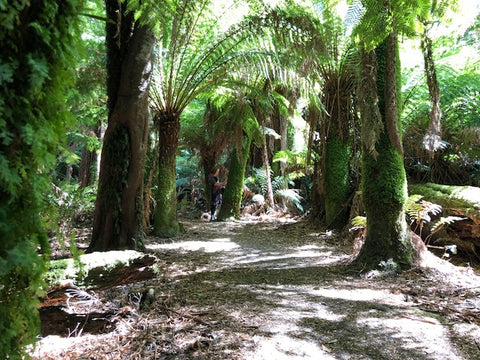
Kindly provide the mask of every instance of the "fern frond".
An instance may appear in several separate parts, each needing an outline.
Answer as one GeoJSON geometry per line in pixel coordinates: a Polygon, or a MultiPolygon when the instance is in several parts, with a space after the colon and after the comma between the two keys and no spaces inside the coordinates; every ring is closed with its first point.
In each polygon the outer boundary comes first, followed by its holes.
{"type": "Polygon", "coordinates": [[[354,227],[359,228],[366,228],[367,224],[367,220],[366,217],[362,216],[355,216],[351,221],[351,223],[354,227]]]}
{"type": "Polygon", "coordinates": [[[275,196],[283,199],[295,205],[299,211],[303,212],[304,210],[302,205],[301,204],[302,199],[303,201],[303,197],[298,193],[300,192],[296,189],[279,189],[275,192],[275,196]]]}
{"type": "Polygon", "coordinates": [[[432,234],[433,233],[439,230],[443,227],[447,225],[450,225],[455,222],[467,219],[468,218],[463,217],[453,216],[449,216],[445,217],[441,217],[438,221],[437,220],[434,224],[431,229],[432,234]]]}

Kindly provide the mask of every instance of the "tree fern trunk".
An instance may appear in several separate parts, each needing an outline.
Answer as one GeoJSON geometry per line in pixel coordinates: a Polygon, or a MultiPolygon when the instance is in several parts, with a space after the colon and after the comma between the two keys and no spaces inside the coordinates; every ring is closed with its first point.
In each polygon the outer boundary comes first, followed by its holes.
{"type": "Polygon", "coordinates": [[[350,151],[348,144],[341,140],[335,132],[331,132],[326,142],[325,161],[325,180],[324,184],[325,188],[325,205],[326,225],[331,228],[338,229],[344,228],[347,224],[349,213],[348,201],[352,190],[350,186],[349,179],[350,151]]]}
{"type": "MultiPolygon", "coordinates": [[[[410,267],[414,261],[414,249],[406,223],[404,209],[407,193],[406,178],[401,151],[399,147],[398,108],[399,104],[398,97],[399,82],[397,40],[395,35],[391,34],[387,39],[375,49],[376,62],[364,61],[361,80],[365,84],[376,84],[376,94],[378,98],[378,108],[383,124],[383,130],[375,144],[375,151],[365,150],[363,154],[362,183],[362,193],[367,219],[367,233],[365,242],[356,260],[368,268],[375,268],[382,262],[391,259],[401,267],[410,267]]],[[[362,117],[366,115],[372,116],[373,112],[365,110],[364,106],[371,107],[377,103],[377,97],[363,100],[369,103],[363,105],[362,117]]],[[[366,54],[365,59],[373,60],[372,54],[366,54]]],[[[370,120],[363,118],[364,122],[370,120]]]]}
{"type": "Polygon", "coordinates": [[[159,138],[158,176],[157,183],[158,189],[155,198],[157,202],[154,221],[154,234],[161,237],[173,237],[179,234],[180,229],[177,217],[176,173],[176,159],[180,126],[179,118],[174,114],[164,113],[158,114],[159,138]]]}
{"type": "Polygon", "coordinates": [[[427,25],[425,21],[425,30],[422,37],[421,46],[424,59],[424,63],[425,71],[430,98],[432,105],[430,113],[430,120],[429,129],[424,139],[424,144],[425,148],[429,153],[432,159],[433,158],[435,151],[439,149],[441,138],[441,120],[442,112],[440,106],[440,89],[436,73],[436,69],[433,57],[432,41],[428,35],[427,25]]]}
{"type": "Polygon", "coordinates": [[[273,191],[272,182],[270,174],[270,167],[268,153],[267,143],[265,134],[263,134],[263,164],[265,169],[267,193],[268,204],[271,208],[275,208],[275,204],[273,191]]]}
{"type": "Polygon", "coordinates": [[[223,202],[218,217],[219,220],[223,221],[232,218],[238,218],[240,215],[241,202],[243,193],[244,176],[251,143],[251,138],[246,138],[244,141],[241,157],[238,156],[236,147],[232,150],[229,169],[228,182],[223,195],[223,202]]]}
{"type": "Polygon", "coordinates": [[[331,228],[342,230],[347,224],[349,215],[349,202],[352,191],[349,180],[351,151],[349,144],[349,134],[352,122],[351,120],[352,106],[351,96],[353,88],[350,74],[338,71],[333,71],[328,73],[325,80],[323,100],[327,113],[325,116],[325,127],[323,139],[325,139],[324,158],[325,215],[326,225],[331,228]]]}

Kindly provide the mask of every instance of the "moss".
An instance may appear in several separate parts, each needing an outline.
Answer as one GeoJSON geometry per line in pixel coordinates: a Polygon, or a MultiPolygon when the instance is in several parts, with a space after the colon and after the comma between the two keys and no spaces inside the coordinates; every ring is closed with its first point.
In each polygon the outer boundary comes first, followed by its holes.
{"type": "Polygon", "coordinates": [[[179,224],[177,218],[176,193],[175,183],[176,179],[176,174],[175,167],[159,164],[158,175],[158,183],[157,181],[158,189],[156,194],[157,208],[154,220],[154,234],[158,236],[168,238],[175,237],[180,232],[179,224]]]}
{"type": "Polygon", "coordinates": [[[176,160],[178,144],[178,137],[180,126],[179,118],[173,115],[166,113],[159,114],[159,150],[157,181],[157,191],[155,197],[157,204],[154,221],[154,227],[153,231],[155,235],[167,238],[175,237],[180,233],[180,229],[177,217],[176,173],[176,160]]]}
{"type": "Polygon", "coordinates": [[[442,185],[442,184],[427,183],[425,184],[409,184],[409,193],[422,195],[424,199],[433,203],[438,204],[445,208],[458,208],[465,209],[467,215],[470,215],[480,217],[480,188],[468,186],[442,185]]]}
{"type": "Polygon", "coordinates": [[[231,156],[231,160],[229,169],[228,182],[223,197],[223,202],[218,217],[219,220],[224,221],[233,218],[238,218],[240,214],[240,210],[243,191],[244,177],[251,142],[251,138],[246,138],[242,151],[242,157],[240,160],[237,154],[237,150],[233,149],[231,156]]]}
{"type": "MultiPolygon", "coordinates": [[[[383,261],[387,261],[391,259],[402,268],[408,268],[414,263],[415,251],[405,219],[404,207],[407,197],[407,187],[406,176],[402,156],[390,141],[387,131],[383,131],[376,144],[378,154],[376,158],[368,152],[364,152],[362,166],[362,193],[367,219],[367,231],[366,240],[357,260],[371,268],[375,268],[383,261]]],[[[386,48],[385,42],[376,49],[378,67],[377,74],[377,86],[379,102],[379,108],[386,130],[385,112],[385,86],[386,48]]]]}
{"type": "Polygon", "coordinates": [[[350,150],[348,145],[344,143],[336,136],[331,136],[328,140],[326,146],[326,157],[325,161],[326,165],[325,180],[325,200],[326,222],[327,226],[329,226],[340,229],[346,225],[348,220],[348,209],[346,204],[351,193],[351,189],[349,181],[349,170],[350,150]]]}

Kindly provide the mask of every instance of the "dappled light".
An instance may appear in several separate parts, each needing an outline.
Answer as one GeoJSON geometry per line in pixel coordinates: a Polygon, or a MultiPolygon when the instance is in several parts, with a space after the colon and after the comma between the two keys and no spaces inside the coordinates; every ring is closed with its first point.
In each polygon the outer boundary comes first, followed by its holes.
{"type": "Polygon", "coordinates": [[[399,276],[383,275],[370,278],[351,272],[347,262],[354,245],[331,233],[315,231],[303,222],[283,224],[273,222],[239,223],[235,222],[213,223],[198,221],[186,221],[185,232],[179,240],[164,240],[152,237],[146,242],[147,252],[156,257],[157,277],[139,284],[108,289],[97,300],[107,305],[111,302],[130,309],[119,319],[113,332],[95,337],[88,333],[69,339],[48,336],[39,343],[33,359],[54,359],[56,354],[67,351],[88,354],[90,349],[102,349],[113,354],[141,354],[147,358],[154,358],[155,353],[206,359],[355,359],[360,355],[372,359],[465,359],[475,348],[473,340],[480,331],[480,322],[470,320],[470,311],[480,312],[480,303],[468,288],[480,289],[480,279],[438,259],[424,264],[425,268],[411,271],[399,276]],[[145,289],[152,289],[155,298],[148,308],[142,307],[139,296],[145,289]],[[444,264],[442,274],[428,269],[444,264]],[[106,346],[107,342],[120,343],[122,347],[106,346]],[[58,340],[58,346],[51,347],[58,340]]]}

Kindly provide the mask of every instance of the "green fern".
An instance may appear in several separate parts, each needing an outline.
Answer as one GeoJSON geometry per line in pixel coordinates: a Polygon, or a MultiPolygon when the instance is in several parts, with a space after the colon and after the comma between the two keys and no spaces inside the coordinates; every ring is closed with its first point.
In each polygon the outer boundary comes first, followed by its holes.
{"type": "Polygon", "coordinates": [[[448,216],[446,217],[440,217],[440,219],[435,222],[431,229],[432,234],[438,231],[442,228],[446,226],[450,225],[458,221],[464,220],[468,218],[463,217],[453,216],[448,216]]]}
{"type": "Polygon", "coordinates": [[[419,230],[420,234],[422,233],[423,225],[430,222],[432,220],[431,215],[435,216],[442,212],[442,208],[440,205],[431,203],[427,201],[421,200],[423,196],[415,194],[409,196],[406,202],[405,207],[406,213],[411,222],[415,222],[416,224],[415,230],[419,230]]]}

